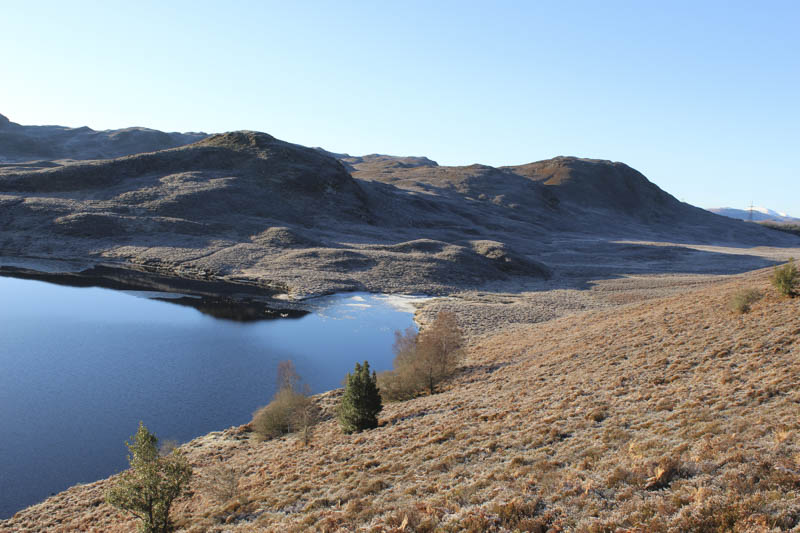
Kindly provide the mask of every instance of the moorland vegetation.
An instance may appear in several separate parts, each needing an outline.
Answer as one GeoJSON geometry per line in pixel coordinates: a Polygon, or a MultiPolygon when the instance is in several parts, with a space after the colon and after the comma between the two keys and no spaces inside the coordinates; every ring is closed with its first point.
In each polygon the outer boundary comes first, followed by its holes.
{"type": "MultiPolygon", "coordinates": [[[[676,294],[642,299],[637,291],[620,307],[579,312],[539,324],[515,324],[490,334],[469,336],[457,373],[437,387],[437,393],[385,404],[376,429],[345,435],[335,417],[341,390],[312,397],[322,416],[309,446],[293,435],[258,440],[248,425],[200,438],[180,447],[195,471],[191,493],[173,503],[174,525],[187,532],[312,531],[575,531],[586,532],[613,531],[788,531],[800,525],[800,421],[798,417],[800,300],[783,296],[771,286],[772,268],[708,282],[676,294]],[[240,472],[237,497],[222,503],[203,484],[220,464],[240,472]],[[731,314],[730,301],[735,293],[751,288],[763,294],[746,314],[731,314]]],[[[103,503],[103,491],[115,478],[71,489],[4,522],[9,531],[135,530],[136,522],[103,503]]]]}
{"type": "Polygon", "coordinates": [[[797,295],[797,289],[800,284],[800,275],[792,257],[786,264],[775,268],[771,280],[774,287],[782,294],[786,296],[793,297],[797,295]]]}

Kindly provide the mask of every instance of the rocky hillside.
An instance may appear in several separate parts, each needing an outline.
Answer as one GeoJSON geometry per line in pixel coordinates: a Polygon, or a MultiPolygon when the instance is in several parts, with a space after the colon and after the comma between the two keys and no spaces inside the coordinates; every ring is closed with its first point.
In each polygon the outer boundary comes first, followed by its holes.
{"type": "Polygon", "coordinates": [[[413,198],[405,190],[355,181],[339,161],[311,149],[287,143],[262,133],[238,132],[213,136],[189,146],[110,160],[15,166],[0,168],[0,248],[5,255],[116,262],[204,277],[233,277],[259,284],[272,282],[310,292],[360,288],[397,290],[402,284],[423,288],[449,280],[450,284],[504,278],[513,273],[542,278],[548,269],[521,255],[506,251],[502,243],[471,237],[474,231],[461,232],[459,225],[475,225],[465,214],[437,211],[435,200],[413,198]],[[444,236],[436,229],[419,235],[413,228],[420,222],[434,228],[445,225],[454,229],[444,236]]]}
{"type": "Polygon", "coordinates": [[[87,127],[73,128],[58,126],[24,126],[10,121],[7,117],[0,115],[0,163],[16,163],[35,160],[53,160],[70,159],[74,160],[114,158],[137,153],[161,150],[191,143],[206,137],[206,133],[167,133],[146,128],[135,127],[116,130],[95,131],[87,127]]]}
{"type": "MultiPolygon", "coordinates": [[[[440,393],[386,406],[377,429],[344,436],[331,418],[317,428],[310,447],[293,436],[265,442],[255,441],[246,426],[207,435],[182,446],[197,472],[191,493],[174,508],[181,532],[312,531],[469,532],[554,531],[730,531],[743,532],[796,531],[800,523],[800,452],[798,408],[800,300],[781,297],[768,285],[769,270],[709,282],[684,293],[642,300],[641,294],[615,291],[617,307],[574,314],[542,324],[519,324],[492,335],[476,336],[458,376],[440,393]],[[223,502],[214,496],[221,466],[239,474],[238,497],[223,502]],[[729,308],[735,293],[755,289],[763,296],[747,314],[737,315],[729,308]]],[[[0,531],[135,531],[135,522],[102,502],[108,479],[73,488],[0,523],[0,531]]],[[[316,398],[328,410],[337,392],[316,398]]]]}
{"type": "Polygon", "coordinates": [[[428,159],[381,156],[352,157],[286,143],[262,132],[236,132],[212,136],[187,146],[105,160],[58,162],[46,161],[0,165],[0,256],[45,259],[65,259],[91,266],[97,263],[139,268],[165,274],[284,288],[292,297],[346,290],[451,293],[497,283],[513,290],[533,286],[545,279],[573,286],[593,277],[632,272],[732,272],[771,264],[763,259],[704,252],[695,247],[710,244],[797,246],[797,237],[771,231],[684,205],[623,163],[565,157],[514,167],[443,167],[428,159]]]}
{"type": "Polygon", "coordinates": [[[566,230],[584,231],[588,233],[614,233],[614,223],[630,227],[639,225],[642,232],[648,227],[656,233],[664,229],[664,225],[680,224],[680,231],[693,234],[699,239],[710,239],[714,230],[722,230],[724,235],[714,237],[719,242],[764,238],[763,232],[737,224],[731,225],[724,218],[709,216],[706,211],[680,202],[651,182],[642,174],[623,163],[563,156],[524,165],[495,168],[483,165],[460,167],[442,167],[424,157],[422,162],[407,163],[408,158],[394,158],[387,156],[368,156],[358,159],[345,156],[341,159],[352,167],[354,177],[394,184],[409,189],[429,190],[433,187],[454,191],[470,200],[506,207],[516,211],[510,218],[532,223],[541,222],[551,231],[566,230]],[[598,215],[609,219],[597,228],[598,215]]]}

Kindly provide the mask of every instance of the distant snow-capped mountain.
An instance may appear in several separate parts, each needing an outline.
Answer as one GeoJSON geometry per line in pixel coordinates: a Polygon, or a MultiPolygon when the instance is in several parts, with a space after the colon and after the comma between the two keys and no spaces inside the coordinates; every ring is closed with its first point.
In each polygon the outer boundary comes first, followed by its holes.
{"type": "Polygon", "coordinates": [[[750,208],[740,209],[724,207],[722,208],[709,208],[708,211],[731,218],[744,220],[763,221],[793,222],[800,222],[800,219],[791,216],[786,213],[780,212],[763,207],[752,207],[752,213],[750,208]]]}

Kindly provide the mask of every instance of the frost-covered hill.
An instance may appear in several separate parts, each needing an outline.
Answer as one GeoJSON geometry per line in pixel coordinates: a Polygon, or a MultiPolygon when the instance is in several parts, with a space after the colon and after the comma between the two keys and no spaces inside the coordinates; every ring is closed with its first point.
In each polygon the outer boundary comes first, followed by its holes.
{"type": "Polygon", "coordinates": [[[772,221],[785,222],[800,223],[800,218],[796,218],[791,216],[786,213],[780,212],[764,207],[752,207],[752,214],[750,209],[740,209],[724,207],[722,208],[709,208],[708,211],[731,218],[743,220],[752,220],[757,222],[764,221],[772,221]]]}
{"type": "Polygon", "coordinates": [[[145,152],[157,151],[193,143],[207,137],[206,133],[168,133],[143,127],[132,127],[114,130],[97,131],[87,127],[73,128],[52,125],[34,126],[21,125],[10,121],[7,117],[0,115],[0,163],[16,163],[39,160],[71,160],[104,159],[119,157],[145,152]]]}

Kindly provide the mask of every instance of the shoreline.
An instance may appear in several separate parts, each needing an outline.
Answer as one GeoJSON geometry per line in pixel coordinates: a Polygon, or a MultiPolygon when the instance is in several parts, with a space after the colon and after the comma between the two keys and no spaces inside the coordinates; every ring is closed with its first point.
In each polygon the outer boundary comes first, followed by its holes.
{"type": "MultiPolygon", "coordinates": [[[[282,318],[299,318],[312,311],[305,304],[280,297],[284,294],[273,288],[224,280],[181,277],[108,263],[99,263],[80,269],[39,270],[31,267],[45,264],[12,265],[0,263],[0,276],[44,282],[73,287],[94,287],[122,291],[138,291],[163,294],[160,296],[152,295],[152,299],[195,308],[202,313],[218,318],[246,322],[282,318]]],[[[64,262],[59,266],[78,266],[64,262]]],[[[49,261],[48,266],[56,266],[57,262],[49,261]]]]}
{"type": "MultiPolygon", "coordinates": [[[[690,362],[735,357],[740,364],[751,355],[731,353],[723,348],[738,342],[731,334],[743,325],[742,319],[732,318],[726,305],[729,295],[739,287],[766,286],[769,269],[732,276],[653,278],[651,298],[617,303],[618,307],[605,310],[587,309],[590,322],[579,314],[515,329],[506,323],[506,335],[477,338],[466,363],[465,373],[439,394],[386,405],[385,422],[372,438],[343,438],[334,423],[323,422],[311,448],[301,448],[291,436],[253,445],[245,423],[204,434],[181,445],[203,476],[213,464],[222,463],[246,472],[241,489],[250,499],[242,509],[224,510],[215,506],[216,514],[203,514],[210,504],[203,494],[182,501],[175,510],[183,527],[196,523],[206,527],[220,525],[216,517],[233,517],[232,531],[269,530],[320,512],[347,512],[332,498],[322,511],[293,505],[285,496],[302,498],[308,491],[300,486],[308,480],[308,469],[298,468],[290,457],[302,453],[304,458],[330,459],[333,465],[323,472],[329,489],[315,489],[301,501],[304,505],[325,497],[327,491],[347,486],[330,480],[352,462],[351,455],[338,452],[322,457],[326,448],[357,445],[368,476],[388,476],[391,481],[379,504],[385,506],[403,497],[416,483],[369,465],[376,455],[400,462],[406,470],[424,467],[429,454],[446,451],[443,457],[477,450],[481,457],[510,475],[526,465],[508,461],[509,455],[535,459],[543,446],[554,450],[560,460],[571,457],[571,441],[582,438],[587,450],[612,428],[642,415],[658,424],[663,417],[660,397],[644,398],[648,409],[636,411],[642,390],[650,390],[654,378],[663,379],[664,368],[660,363],[661,348],[654,353],[634,342],[651,333],[653,324],[659,325],[658,335],[673,344],[686,342],[676,331],[691,333],[705,346],[703,322],[726,328],[714,341],[715,350],[689,349],[690,362]],[[495,429],[507,417],[526,417],[536,412],[534,448],[495,429]],[[445,427],[473,438],[506,439],[497,452],[468,438],[440,439],[445,427]],[[579,403],[563,418],[563,401],[546,401],[554,393],[567,385],[579,387],[568,400],[579,403]],[[403,436],[423,426],[429,428],[420,440],[404,444],[403,436]],[[586,395],[580,391],[597,384],[596,378],[613,385],[586,395]],[[571,372],[558,379],[547,379],[556,364],[571,372]],[[299,475],[299,481],[286,486],[280,472],[299,475]],[[613,381],[619,370],[645,375],[613,381]],[[608,417],[601,421],[591,418],[599,403],[608,417]],[[675,282],[679,292],[662,292],[663,283],[675,282]],[[553,420],[568,437],[553,436],[553,420]],[[540,378],[542,387],[529,386],[540,378]],[[684,294],[696,291],[700,298],[684,294]],[[386,449],[387,438],[395,444],[386,449]],[[585,351],[586,341],[594,348],[585,351]],[[609,342],[608,329],[614,333],[609,342]],[[541,343],[550,338],[554,344],[541,343]]],[[[113,476],[92,482],[79,484],[16,513],[11,519],[0,520],[0,526],[42,524],[45,517],[64,516],[74,524],[113,524],[121,530],[132,531],[136,524],[121,515],[109,516],[102,506],[104,489],[112,482],[113,476]]],[[[789,312],[790,302],[765,291],[765,298],[747,319],[755,332],[774,310],[789,312]]],[[[697,384],[691,365],[673,364],[667,370],[687,383],[672,385],[672,379],[662,383],[678,403],[685,394],[685,386],[697,384]]],[[[313,395],[325,410],[335,405],[341,388],[313,395]]],[[[656,434],[645,425],[629,437],[633,443],[651,442],[656,434]]],[[[606,459],[595,482],[601,482],[626,455],[606,459]]],[[[644,458],[656,462],[677,443],[671,440],[644,458]]],[[[564,496],[558,493],[544,502],[550,507],[564,504],[564,496]]],[[[662,492],[639,487],[642,496],[654,497],[662,492]]],[[[430,468],[441,479],[447,479],[449,469],[430,468]]],[[[683,407],[673,409],[678,416],[688,412],[683,407]]],[[[620,285],[609,287],[608,293],[619,292],[620,285]]],[[[771,335],[780,341],[782,332],[771,335]]]]}
{"type": "MultiPolygon", "coordinates": [[[[551,297],[558,300],[569,294],[580,294],[588,297],[576,306],[566,305],[554,313],[532,321],[508,320],[506,316],[496,317],[495,324],[483,324],[482,328],[467,327],[465,333],[471,346],[493,336],[500,329],[511,332],[532,322],[539,325],[567,315],[603,309],[618,308],[642,302],[642,296],[647,295],[644,299],[657,299],[664,296],[671,296],[729,280],[734,276],[724,274],[698,275],[665,274],[659,275],[654,273],[640,276],[633,275],[618,279],[600,280],[594,287],[580,290],[559,288],[555,283],[550,289],[532,293],[521,292],[511,301],[512,295],[490,290],[465,292],[456,297],[442,298],[435,297],[425,301],[426,305],[417,305],[412,319],[419,325],[423,325],[440,309],[455,310],[469,317],[476,309],[480,314],[496,312],[499,308],[507,309],[530,303],[531,299],[551,297]],[[595,300],[596,305],[587,305],[590,300],[595,300]]],[[[5,276],[12,272],[26,279],[51,280],[44,278],[58,279],[62,281],[78,279],[86,282],[99,279],[116,280],[113,276],[98,276],[97,274],[118,274],[122,271],[135,273],[130,279],[175,280],[171,277],[105,265],[97,271],[100,265],[78,272],[42,272],[22,267],[12,267],[0,265],[0,275],[5,276]]],[[[181,445],[189,449],[200,447],[218,438],[247,439],[249,423],[226,427],[195,438],[181,445]]],[[[339,387],[312,395],[313,399],[326,411],[330,411],[341,391],[339,387]]],[[[242,286],[222,281],[184,280],[188,284],[198,283],[200,287],[223,286],[233,289],[242,286]]],[[[75,485],[58,495],[86,487],[102,487],[112,476],[93,482],[75,485]]],[[[11,517],[0,520],[0,524],[15,517],[19,513],[45,504],[52,496],[40,502],[16,511],[11,517]]],[[[298,307],[309,298],[294,302],[298,307]]],[[[134,290],[132,281],[124,290],[134,290]]],[[[137,285],[139,290],[150,290],[137,285]]]]}
{"type": "MultiPolygon", "coordinates": [[[[53,274],[45,274],[28,270],[15,272],[20,276],[32,281],[23,281],[15,282],[15,278],[8,277],[5,285],[9,291],[7,294],[11,299],[7,302],[12,304],[6,309],[10,311],[16,307],[14,296],[19,295],[19,301],[22,302],[28,300],[37,305],[48,307],[54,306],[62,311],[66,311],[68,317],[72,315],[71,309],[75,309],[75,312],[82,314],[83,310],[82,304],[74,305],[71,298],[67,297],[67,287],[61,288],[55,285],[51,285],[47,282],[41,283],[36,283],[32,280],[41,280],[44,278],[52,279],[53,274]],[[51,289],[46,289],[48,284],[51,289]]],[[[358,305],[359,302],[367,302],[377,310],[385,305],[392,315],[398,317],[402,322],[398,324],[388,321],[384,322],[387,326],[397,329],[413,326],[414,311],[412,306],[416,299],[402,299],[398,301],[392,301],[392,297],[390,296],[384,298],[371,296],[366,294],[362,294],[358,296],[345,295],[341,296],[337,295],[306,303],[315,313],[324,314],[324,309],[333,306],[338,306],[344,311],[336,312],[331,311],[330,317],[337,317],[343,313],[349,318],[353,311],[350,307],[343,307],[342,304],[346,305],[358,305]],[[401,314],[396,311],[403,311],[401,314]]],[[[249,422],[249,413],[258,406],[262,405],[268,401],[269,395],[257,401],[264,403],[252,403],[252,407],[244,411],[227,409],[228,416],[218,416],[214,419],[212,424],[207,424],[189,434],[183,433],[181,437],[175,436],[182,442],[189,442],[209,432],[220,430],[231,427],[238,427],[249,422]],[[248,417],[244,419],[238,415],[242,413],[248,417]],[[234,417],[230,417],[230,413],[234,413],[234,417]]],[[[295,321],[285,322],[262,321],[257,324],[243,325],[234,324],[226,326],[223,324],[227,320],[214,320],[213,322],[223,328],[232,328],[233,334],[238,337],[241,336],[244,340],[244,344],[256,337],[246,332],[261,331],[297,331],[297,327],[303,328],[305,326],[294,324],[295,321]],[[243,330],[244,334],[236,333],[243,330]]],[[[115,291],[116,297],[116,305],[123,309],[129,305],[138,308],[142,305],[136,302],[143,300],[146,294],[137,294],[131,291],[115,291]],[[134,299],[129,296],[136,296],[134,299]]],[[[182,310],[177,308],[172,308],[168,306],[158,306],[161,308],[160,312],[165,318],[167,328],[171,328],[173,321],[171,317],[187,315],[200,317],[195,312],[189,309],[182,310]]],[[[112,294],[112,289],[105,291],[84,291],[69,289],[70,293],[83,293],[76,298],[88,302],[90,306],[95,300],[100,301],[112,294]]],[[[315,387],[315,392],[320,395],[331,394],[339,385],[338,379],[333,381],[327,380],[314,384],[314,377],[313,372],[310,375],[310,381],[315,387]]],[[[47,483],[43,485],[47,490],[38,495],[42,500],[28,500],[26,508],[30,504],[35,505],[46,498],[48,494],[52,495],[55,492],[61,492],[61,489],[67,489],[67,485],[55,486],[47,483]]],[[[221,343],[215,348],[208,351],[210,356],[216,359],[223,360],[228,357],[218,357],[224,354],[225,347],[237,345],[232,337],[228,342],[221,343]]],[[[388,329],[388,337],[380,341],[380,347],[385,348],[386,354],[380,356],[384,358],[384,365],[391,364],[391,355],[389,348],[391,345],[391,329],[388,329]]],[[[7,503],[11,508],[3,509],[8,511],[8,516],[5,512],[0,515],[4,519],[10,518],[25,507],[16,507],[12,506],[19,498],[9,498],[7,503]]],[[[16,345],[22,350],[13,349],[21,355],[27,353],[24,349],[28,346],[38,346],[38,341],[36,337],[30,337],[24,345],[20,344],[16,345]]],[[[154,364],[148,365],[152,368],[158,369],[160,363],[156,360],[158,359],[159,351],[148,344],[142,355],[151,354],[156,355],[154,364]]],[[[96,476],[90,474],[85,476],[79,473],[79,477],[73,477],[70,484],[79,481],[83,483],[95,479],[96,476]]],[[[271,369],[263,368],[260,372],[251,372],[252,375],[259,374],[269,378],[273,381],[274,372],[270,373],[271,369]]],[[[359,310],[360,314],[355,316],[360,323],[362,321],[368,324],[373,323],[364,312],[359,310]]],[[[316,353],[307,351],[309,347],[304,344],[305,348],[296,350],[297,354],[310,355],[316,353]]],[[[9,479],[15,479],[20,472],[9,467],[9,479]]],[[[101,341],[94,339],[90,326],[89,336],[86,337],[87,341],[94,344],[101,341]]],[[[201,324],[210,323],[207,316],[205,319],[192,318],[192,323],[197,322],[201,324]]],[[[250,391],[257,390],[262,390],[257,396],[263,396],[264,391],[257,387],[253,387],[253,383],[247,382],[251,384],[246,388],[250,391]]],[[[87,465],[102,464],[99,454],[98,457],[91,459],[91,463],[87,463],[87,465]]],[[[88,282],[90,281],[97,281],[84,276],[80,280],[85,282],[84,286],[95,285],[88,282]]],[[[63,342],[58,335],[53,335],[52,330],[50,334],[50,338],[55,338],[57,343],[63,346],[63,342]]],[[[16,374],[12,371],[10,375],[11,379],[19,383],[27,383],[23,378],[21,382],[14,377],[16,374]]],[[[65,282],[65,276],[56,274],[55,278],[62,283],[65,282]]],[[[214,378],[216,374],[212,373],[210,378],[217,383],[225,383],[225,381],[214,378]]],[[[171,302],[175,303],[176,300],[171,298],[157,298],[157,300],[171,302]]],[[[205,367],[211,366],[216,369],[216,364],[207,361],[202,364],[205,367]]],[[[185,296],[178,299],[177,303],[181,303],[181,300],[187,300],[192,301],[195,299],[185,296]]],[[[342,322],[338,320],[333,324],[343,324],[355,322],[352,320],[347,320],[342,322]]],[[[313,324],[319,322],[315,315],[308,320],[313,324]]],[[[173,379],[180,380],[185,379],[191,383],[191,378],[183,378],[178,375],[173,379]]],[[[12,415],[9,419],[16,425],[16,420],[21,419],[12,415]]],[[[260,349],[271,350],[270,346],[268,342],[265,346],[261,346],[260,349]]],[[[29,388],[25,384],[25,388],[33,393],[39,387],[29,388]]],[[[141,393],[142,389],[131,389],[133,394],[137,394],[141,393]]],[[[340,371],[343,376],[346,369],[352,369],[352,361],[347,368],[340,371]]],[[[73,276],[66,276],[66,281],[74,282],[73,276]]],[[[92,321],[91,315],[81,320],[85,321],[92,321]]],[[[179,319],[175,321],[179,328],[183,321],[179,319]]],[[[184,396],[191,405],[191,396],[184,396]]],[[[22,402],[18,409],[22,409],[27,402],[22,402]]],[[[241,381],[235,381],[237,387],[246,380],[241,381]]],[[[35,466],[32,462],[30,466],[32,472],[35,466]]],[[[169,366],[166,366],[164,372],[169,372],[169,366]]],[[[209,388],[213,388],[214,383],[209,383],[209,388]]],[[[72,397],[72,395],[68,396],[62,394],[63,398],[72,397]]],[[[48,352],[54,357],[56,352],[48,352]]],[[[369,328],[377,332],[378,328],[369,328]]],[[[370,354],[369,358],[378,357],[370,354]]],[[[126,285],[125,288],[130,290],[130,286],[126,285]]],[[[302,311],[303,315],[307,314],[307,311],[302,311]]],[[[243,357],[242,361],[250,361],[243,357]]],[[[28,397],[24,393],[21,398],[28,397]]],[[[317,329],[324,326],[316,325],[317,329]]],[[[191,365],[184,368],[192,369],[191,365]]],[[[233,303],[232,306],[236,307],[238,304],[233,303]]],[[[345,328],[352,327],[356,327],[344,325],[345,328]]],[[[178,367],[180,373],[184,372],[178,367]]],[[[165,435],[168,437],[173,437],[173,435],[165,435]]],[[[287,356],[294,357],[291,353],[287,356]]],[[[10,316],[14,316],[12,310],[10,316]]],[[[102,320],[102,314],[98,319],[102,320]]],[[[61,359],[58,356],[53,359],[61,359]]],[[[259,359],[271,359],[268,357],[259,359]]],[[[231,402],[226,402],[232,405],[235,405],[231,402]]],[[[198,362],[203,359],[197,358],[198,362]]],[[[15,346],[12,341],[11,346],[15,346]]],[[[102,427],[100,431],[105,431],[102,427]]],[[[129,434],[125,432],[125,437],[129,434]]],[[[73,286],[77,283],[71,283],[73,286]]],[[[195,304],[191,307],[197,307],[195,304]]],[[[280,316],[281,319],[286,316],[280,316]]],[[[19,448],[21,451],[25,448],[19,448]]],[[[47,324],[51,324],[48,320],[47,324]]]]}

